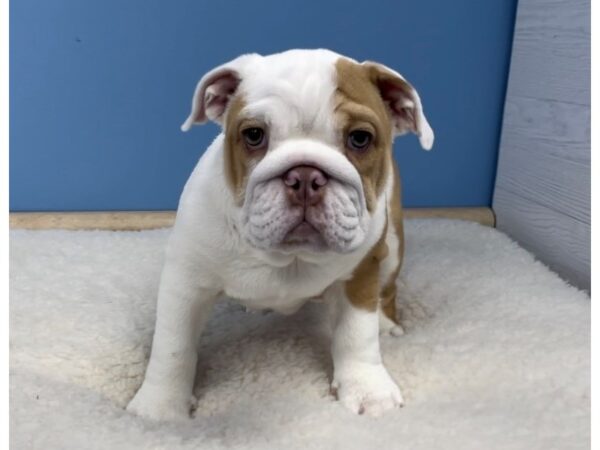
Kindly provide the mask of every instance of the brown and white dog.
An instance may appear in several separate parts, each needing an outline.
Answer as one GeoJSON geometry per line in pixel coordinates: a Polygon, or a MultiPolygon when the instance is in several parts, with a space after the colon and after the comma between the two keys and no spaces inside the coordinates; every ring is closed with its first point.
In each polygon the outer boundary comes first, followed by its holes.
{"type": "Polygon", "coordinates": [[[400,182],[392,152],[393,137],[411,131],[418,136],[423,149],[431,149],[434,137],[415,89],[398,73],[376,62],[361,63],[327,50],[293,50],[268,56],[247,54],[212,70],[199,81],[193,97],[191,114],[181,129],[212,120],[222,125],[222,132],[202,156],[183,191],[160,282],[153,346],[144,381],[127,410],[152,419],[172,419],[189,416],[197,359],[195,343],[215,301],[223,294],[251,308],[267,308],[287,314],[295,312],[308,300],[319,297],[331,307],[333,373],[332,387],[340,401],[354,412],[375,415],[402,404],[401,393],[383,365],[379,345],[379,328],[395,332],[396,280],[402,263],[403,235],[400,182]]]}

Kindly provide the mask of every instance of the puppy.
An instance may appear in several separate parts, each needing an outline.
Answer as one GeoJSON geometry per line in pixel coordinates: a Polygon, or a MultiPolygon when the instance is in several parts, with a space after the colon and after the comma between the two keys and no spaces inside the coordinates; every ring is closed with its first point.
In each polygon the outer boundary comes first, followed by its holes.
{"type": "Polygon", "coordinates": [[[191,113],[181,130],[212,120],[222,125],[222,131],[199,160],[182,193],[160,281],[153,346],[144,381],[127,410],[158,421],[189,417],[197,359],[196,342],[217,298],[223,294],[251,308],[267,308],[286,314],[296,312],[307,300],[318,297],[330,305],[332,325],[333,390],[343,405],[356,413],[375,415],[402,405],[401,392],[382,363],[379,344],[380,319],[387,330],[394,326],[396,283],[403,255],[403,231],[400,182],[392,151],[393,137],[409,132],[416,133],[423,149],[431,149],[434,138],[416,90],[398,73],[374,61],[360,63],[329,50],[293,50],[268,56],[246,54],[205,74],[198,83],[193,96],[191,113]]]}

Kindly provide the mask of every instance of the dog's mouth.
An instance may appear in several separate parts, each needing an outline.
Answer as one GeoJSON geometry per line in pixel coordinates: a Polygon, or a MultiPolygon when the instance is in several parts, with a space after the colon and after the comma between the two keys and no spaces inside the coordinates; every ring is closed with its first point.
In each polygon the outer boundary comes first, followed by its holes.
{"type": "Polygon", "coordinates": [[[285,236],[281,244],[286,248],[296,248],[300,247],[305,248],[310,248],[311,250],[322,251],[326,249],[327,245],[322,234],[315,226],[305,219],[302,219],[299,223],[292,227],[285,236]]]}

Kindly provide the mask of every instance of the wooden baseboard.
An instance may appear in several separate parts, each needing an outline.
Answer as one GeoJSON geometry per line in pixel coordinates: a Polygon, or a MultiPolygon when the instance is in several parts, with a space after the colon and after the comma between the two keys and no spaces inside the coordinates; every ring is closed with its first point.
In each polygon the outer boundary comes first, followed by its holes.
{"type": "Polygon", "coordinates": [[[485,226],[494,227],[496,222],[495,215],[492,209],[488,207],[448,207],[446,208],[405,208],[404,213],[406,218],[413,219],[437,218],[473,221],[485,226]]]}
{"type": "Polygon", "coordinates": [[[67,229],[71,230],[86,229],[115,230],[139,230],[172,227],[175,217],[175,211],[99,211],[97,212],[28,212],[10,213],[10,228],[15,229],[67,229]]]}
{"type": "MultiPolygon", "coordinates": [[[[72,230],[89,229],[112,230],[138,230],[162,228],[173,226],[175,215],[175,211],[119,211],[117,212],[20,212],[10,213],[10,229],[65,229],[72,230]]],[[[487,226],[495,227],[495,218],[491,209],[483,207],[465,208],[405,208],[405,218],[440,218],[457,219],[477,222],[487,226]]]]}

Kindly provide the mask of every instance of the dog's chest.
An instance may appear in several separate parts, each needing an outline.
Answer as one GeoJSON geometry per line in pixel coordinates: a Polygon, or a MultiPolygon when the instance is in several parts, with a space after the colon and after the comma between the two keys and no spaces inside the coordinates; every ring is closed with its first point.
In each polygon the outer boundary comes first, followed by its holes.
{"type": "Polygon", "coordinates": [[[326,267],[303,263],[295,263],[285,267],[272,267],[258,261],[238,259],[227,270],[224,279],[224,290],[226,295],[251,308],[263,309],[267,308],[283,313],[293,313],[303,305],[306,301],[317,298],[330,286],[341,278],[344,267],[326,267]]]}

